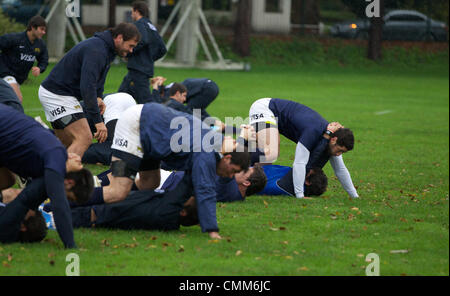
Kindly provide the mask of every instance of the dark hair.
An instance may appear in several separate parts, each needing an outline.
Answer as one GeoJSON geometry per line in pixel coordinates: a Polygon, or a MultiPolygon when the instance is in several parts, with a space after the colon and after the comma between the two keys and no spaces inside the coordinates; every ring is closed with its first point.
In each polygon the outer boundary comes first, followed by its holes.
{"type": "Polygon", "coordinates": [[[249,152],[248,151],[247,147],[245,147],[243,152],[239,152],[235,151],[226,153],[223,153],[224,156],[229,155],[231,155],[231,158],[230,163],[233,164],[238,165],[242,170],[247,171],[250,165],[251,161],[251,157],[249,152]]]}
{"type": "Polygon", "coordinates": [[[86,169],[81,169],[80,171],[74,172],[70,172],[66,174],[66,179],[71,179],[75,181],[75,185],[73,186],[71,190],[74,194],[76,198],[76,204],[83,204],[87,202],[91,196],[94,188],[94,182],[92,173],[86,169]]]}
{"type": "Polygon", "coordinates": [[[169,91],[169,95],[170,97],[174,96],[177,92],[180,92],[180,94],[187,93],[187,89],[183,84],[177,83],[173,83],[169,91]]]}
{"type": "Polygon", "coordinates": [[[352,150],[354,146],[354,137],[353,133],[350,129],[346,128],[340,128],[340,129],[333,133],[331,137],[336,137],[338,138],[336,143],[337,145],[345,147],[348,151],[352,150]]]}
{"type": "Polygon", "coordinates": [[[122,35],[124,41],[129,41],[127,40],[135,39],[139,42],[141,37],[140,33],[136,26],[134,24],[128,23],[121,23],[119,24],[113,28],[109,29],[112,34],[112,37],[115,38],[119,35],[122,35]]]}
{"type": "Polygon", "coordinates": [[[186,213],[185,217],[180,215],[180,224],[183,226],[191,226],[199,224],[199,220],[198,215],[196,203],[195,198],[192,203],[186,204],[184,205],[183,209],[184,209],[186,213]]]}
{"type": "Polygon", "coordinates": [[[46,22],[44,18],[38,15],[35,15],[37,16],[33,16],[28,22],[27,29],[27,31],[31,31],[33,29],[31,28],[36,28],[42,26],[47,27],[47,26],[46,22]]]}
{"type": "Polygon", "coordinates": [[[132,9],[138,12],[142,17],[149,18],[149,9],[147,3],[143,1],[136,1],[132,3],[132,9]]]}
{"type": "Polygon", "coordinates": [[[47,227],[45,219],[40,211],[35,211],[35,216],[30,216],[22,222],[27,230],[23,231],[19,231],[19,241],[23,243],[39,242],[43,240],[47,234],[47,227]]]}
{"type": "Polygon", "coordinates": [[[326,175],[321,168],[317,167],[315,167],[311,169],[311,174],[305,178],[309,181],[310,185],[305,184],[305,196],[319,196],[323,194],[327,189],[328,181],[328,179],[326,175]]]}
{"type": "Polygon", "coordinates": [[[246,192],[246,196],[250,196],[255,194],[263,190],[267,183],[267,178],[263,169],[261,165],[257,164],[253,167],[253,173],[249,176],[248,180],[251,184],[247,187],[246,192]]]}

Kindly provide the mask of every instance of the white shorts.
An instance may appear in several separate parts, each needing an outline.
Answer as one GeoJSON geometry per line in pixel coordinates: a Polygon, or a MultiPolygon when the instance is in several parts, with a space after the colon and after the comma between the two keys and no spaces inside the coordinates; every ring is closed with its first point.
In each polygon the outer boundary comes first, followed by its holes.
{"type": "Polygon", "coordinates": [[[3,80],[9,84],[18,84],[17,79],[16,81],[15,77],[11,76],[6,76],[2,78],[3,80]]]}
{"type": "Polygon", "coordinates": [[[251,106],[249,112],[249,124],[252,125],[262,122],[276,126],[277,126],[277,119],[274,114],[269,108],[269,103],[270,105],[271,98],[265,98],[255,101],[251,106]]]}
{"type": "Polygon", "coordinates": [[[157,189],[161,189],[161,188],[164,184],[164,183],[167,179],[172,173],[172,171],[167,171],[163,169],[160,169],[160,184],[157,188],[157,189]]]}
{"type": "Polygon", "coordinates": [[[40,86],[38,94],[41,103],[44,109],[47,121],[54,122],[59,119],[66,116],[78,113],[83,113],[83,109],[76,97],[68,96],[58,95],[51,92],[44,88],[45,87],[40,86]]]}
{"type": "Polygon", "coordinates": [[[144,105],[140,104],[131,107],[121,114],[116,124],[113,142],[111,148],[117,150],[130,154],[142,159],[144,155],[140,137],[140,120],[142,109],[144,105]]]}
{"type": "Polygon", "coordinates": [[[106,109],[103,115],[105,125],[112,120],[118,119],[122,113],[130,107],[136,105],[134,98],[130,95],[126,93],[114,93],[116,94],[107,95],[103,100],[106,106],[106,109]]]}

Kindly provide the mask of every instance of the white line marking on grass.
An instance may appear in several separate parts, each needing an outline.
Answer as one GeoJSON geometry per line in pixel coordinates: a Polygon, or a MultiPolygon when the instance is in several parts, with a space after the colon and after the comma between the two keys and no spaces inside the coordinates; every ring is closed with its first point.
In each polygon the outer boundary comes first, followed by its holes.
{"type": "Polygon", "coordinates": [[[375,115],[383,115],[388,114],[393,112],[393,110],[382,110],[384,111],[375,112],[375,115]]]}

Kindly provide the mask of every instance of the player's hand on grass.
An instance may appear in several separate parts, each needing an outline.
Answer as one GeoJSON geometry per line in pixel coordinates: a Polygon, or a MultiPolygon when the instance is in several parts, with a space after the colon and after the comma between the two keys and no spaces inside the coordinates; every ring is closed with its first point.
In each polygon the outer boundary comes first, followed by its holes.
{"type": "Polygon", "coordinates": [[[102,99],[98,97],[97,100],[98,102],[98,106],[100,111],[100,115],[103,115],[106,109],[106,106],[102,99]]]}
{"type": "Polygon", "coordinates": [[[97,132],[94,134],[94,138],[100,143],[102,143],[106,141],[108,134],[107,128],[103,122],[102,122],[95,124],[95,125],[97,132]]]}
{"type": "Polygon", "coordinates": [[[219,234],[218,232],[209,232],[209,235],[211,239],[222,239],[222,238],[219,234]]]}

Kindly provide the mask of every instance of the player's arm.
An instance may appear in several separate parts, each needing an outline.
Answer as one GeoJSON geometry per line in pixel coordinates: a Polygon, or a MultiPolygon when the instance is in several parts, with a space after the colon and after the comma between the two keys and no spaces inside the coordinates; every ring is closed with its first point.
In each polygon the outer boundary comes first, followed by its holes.
{"type": "Polygon", "coordinates": [[[299,141],[297,144],[293,166],[293,179],[294,191],[297,198],[304,198],[304,185],[306,174],[306,167],[310,154],[309,150],[299,141]]]}
{"type": "Polygon", "coordinates": [[[334,171],[336,176],[340,182],[343,187],[349,195],[350,197],[355,198],[359,197],[359,196],[356,189],[353,184],[350,173],[349,172],[344,163],[342,155],[338,156],[332,156],[330,159],[330,163],[334,171]]]}
{"type": "MultiPolygon", "coordinates": [[[[216,215],[216,202],[215,179],[216,174],[215,169],[215,165],[211,165],[211,159],[207,159],[205,156],[211,156],[210,154],[200,153],[194,153],[194,163],[192,171],[192,179],[194,191],[194,195],[196,199],[199,220],[202,232],[208,232],[211,238],[220,238],[216,215]]],[[[215,162],[215,156],[213,161],[215,162]]]]}
{"type": "Polygon", "coordinates": [[[84,101],[86,109],[85,111],[87,115],[92,119],[95,124],[102,122],[98,105],[97,101],[97,97],[98,84],[101,78],[100,75],[105,66],[102,62],[106,59],[101,54],[94,52],[84,55],[81,68],[80,87],[81,96],[84,101]]]}
{"type": "Polygon", "coordinates": [[[163,40],[157,31],[155,30],[156,31],[152,31],[151,44],[153,44],[152,49],[152,55],[153,61],[156,61],[163,57],[167,52],[167,49],[163,40]]]}
{"type": "Polygon", "coordinates": [[[37,58],[38,63],[37,66],[39,69],[41,74],[45,71],[48,65],[49,56],[48,55],[47,47],[44,44],[41,48],[41,51],[37,58]]]}
{"type": "Polygon", "coordinates": [[[100,143],[104,142],[107,137],[107,129],[100,115],[99,102],[97,94],[99,88],[98,85],[104,81],[104,77],[99,77],[101,72],[105,72],[104,76],[106,75],[106,69],[107,65],[104,65],[105,58],[101,54],[94,52],[89,54],[85,54],[82,62],[80,84],[80,92],[85,104],[85,113],[93,122],[97,130],[94,136],[100,143]]]}

